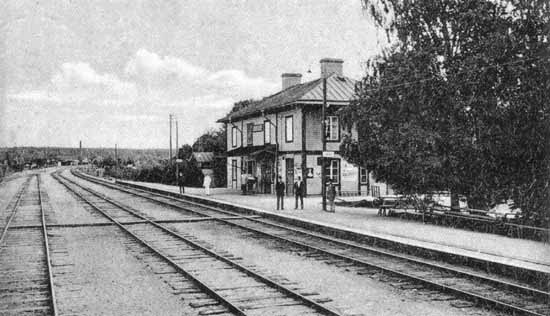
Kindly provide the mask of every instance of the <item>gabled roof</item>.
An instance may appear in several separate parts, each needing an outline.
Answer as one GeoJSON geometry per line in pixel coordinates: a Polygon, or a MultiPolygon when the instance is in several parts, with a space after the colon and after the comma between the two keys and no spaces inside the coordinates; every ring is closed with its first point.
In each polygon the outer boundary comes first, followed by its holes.
{"type": "Polygon", "coordinates": [[[214,153],[212,152],[193,152],[192,154],[194,159],[199,163],[212,162],[214,158],[214,153]]]}
{"type": "MultiPolygon", "coordinates": [[[[218,120],[218,122],[227,122],[238,119],[257,115],[264,111],[268,113],[276,112],[281,109],[291,104],[302,103],[306,103],[321,104],[323,100],[323,80],[320,78],[315,80],[292,86],[275,94],[254,102],[243,108],[228,114],[223,118],[218,120]]],[[[331,74],[327,79],[327,101],[332,103],[339,102],[343,103],[347,102],[355,96],[355,87],[356,81],[350,78],[331,74]]]]}

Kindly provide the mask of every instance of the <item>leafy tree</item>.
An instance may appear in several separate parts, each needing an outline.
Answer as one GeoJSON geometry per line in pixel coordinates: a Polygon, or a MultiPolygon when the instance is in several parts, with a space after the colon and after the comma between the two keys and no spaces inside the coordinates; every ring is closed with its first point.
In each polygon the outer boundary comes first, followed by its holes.
{"type": "Polygon", "coordinates": [[[364,7],[379,27],[384,30],[393,46],[377,58],[369,61],[369,73],[357,87],[358,99],[340,111],[345,125],[357,127],[358,140],[345,139],[341,149],[345,157],[366,167],[379,180],[387,182],[403,193],[414,193],[445,189],[468,196],[473,206],[486,208],[511,197],[523,211],[527,224],[548,225],[550,198],[549,188],[550,160],[548,141],[550,137],[550,75],[549,58],[550,4],[545,1],[521,1],[445,0],[439,1],[363,0],[364,7]]]}
{"type": "MultiPolygon", "coordinates": [[[[184,176],[184,183],[189,186],[201,186],[202,184],[203,175],[197,163],[194,159],[192,154],[193,150],[192,146],[185,144],[178,150],[178,158],[184,160],[180,165],[180,172],[182,172],[184,176]]],[[[172,174],[176,174],[174,169],[172,174]]]]}
{"type": "Polygon", "coordinates": [[[255,100],[251,99],[246,99],[248,100],[244,100],[236,102],[235,102],[230,112],[231,113],[245,108],[251,104],[255,102],[255,100]]]}
{"type": "Polygon", "coordinates": [[[197,139],[192,146],[194,152],[208,152],[221,153],[225,152],[227,148],[226,145],[226,132],[225,128],[221,128],[217,130],[212,130],[208,131],[197,139]]]}

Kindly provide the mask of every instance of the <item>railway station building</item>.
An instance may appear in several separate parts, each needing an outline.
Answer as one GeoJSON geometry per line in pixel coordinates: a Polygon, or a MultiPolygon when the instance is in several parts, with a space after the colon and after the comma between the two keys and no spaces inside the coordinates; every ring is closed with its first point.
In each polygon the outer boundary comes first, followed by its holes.
{"type": "Polygon", "coordinates": [[[354,131],[345,131],[341,125],[337,110],[350,102],[354,96],[356,81],[343,75],[343,59],[324,58],[320,62],[321,77],[312,81],[301,83],[302,74],[290,73],[282,73],[282,90],[244,107],[234,110],[217,121],[225,124],[227,132],[227,188],[240,189],[243,183],[252,181],[254,191],[260,193],[273,193],[277,175],[281,176],[286,185],[287,194],[293,194],[293,184],[299,175],[305,181],[307,194],[321,194],[321,166],[319,158],[323,156],[322,131],[323,78],[326,78],[326,91],[327,107],[325,112],[326,120],[326,151],[325,176],[334,182],[340,195],[372,195],[376,196],[392,194],[391,188],[383,183],[376,182],[366,170],[348,162],[339,155],[339,147],[344,133],[350,133],[353,138],[354,131]]]}

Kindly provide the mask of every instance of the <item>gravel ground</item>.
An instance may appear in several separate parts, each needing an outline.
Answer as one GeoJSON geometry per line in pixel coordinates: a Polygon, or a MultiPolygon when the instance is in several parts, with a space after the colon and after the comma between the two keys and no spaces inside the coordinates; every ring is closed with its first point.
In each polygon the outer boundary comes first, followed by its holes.
{"type": "Polygon", "coordinates": [[[49,174],[43,174],[41,178],[43,187],[46,188],[47,194],[51,208],[51,212],[48,215],[48,223],[63,224],[101,223],[109,221],[103,217],[86,208],[83,203],[79,202],[74,196],[70,194],[68,190],[48,173],[49,174]]]}
{"type": "Polygon", "coordinates": [[[10,202],[14,197],[21,187],[21,185],[25,182],[26,178],[22,177],[18,177],[10,181],[6,181],[0,184],[0,227],[3,228],[7,220],[11,214],[11,209],[7,209],[10,202]]]}
{"type": "MultiPolygon", "coordinates": [[[[58,306],[62,314],[91,315],[196,315],[194,311],[178,297],[172,294],[172,289],[148,268],[146,264],[130,254],[125,243],[132,242],[118,227],[105,227],[54,228],[48,230],[52,255],[52,262],[58,306]]],[[[102,217],[95,217],[78,202],[65,188],[49,175],[42,175],[43,187],[49,196],[48,215],[59,223],[79,223],[105,221],[102,217]]]]}
{"type": "Polygon", "coordinates": [[[172,224],[171,226],[182,232],[188,233],[212,244],[218,249],[223,249],[237,256],[242,257],[247,264],[253,264],[297,282],[306,289],[318,292],[334,300],[333,304],[341,311],[348,314],[383,315],[487,315],[489,312],[471,308],[462,309],[450,306],[449,302],[433,301],[411,290],[405,290],[397,289],[386,283],[333,266],[281,250],[271,241],[249,237],[244,240],[242,231],[231,227],[223,226],[223,233],[220,225],[213,225],[209,222],[187,224],[172,224]]]}
{"type": "Polygon", "coordinates": [[[163,206],[147,200],[147,199],[136,197],[117,190],[107,188],[104,186],[80,179],[67,172],[66,171],[63,175],[78,183],[103,194],[123,204],[132,208],[140,210],[144,214],[157,219],[170,220],[175,220],[193,217],[198,217],[198,215],[194,215],[178,211],[169,207],[163,206]]]}
{"type": "Polygon", "coordinates": [[[149,271],[144,263],[128,253],[123,242],[127,237],[115,227],[89,227],[87,228],[57,228],[49,231],[54,256],[52,260],[57,299],[61,314],[70,313],[81,315],[189,315],[196,314],[181,300],[172,294],[170,287],[149,271]]]}

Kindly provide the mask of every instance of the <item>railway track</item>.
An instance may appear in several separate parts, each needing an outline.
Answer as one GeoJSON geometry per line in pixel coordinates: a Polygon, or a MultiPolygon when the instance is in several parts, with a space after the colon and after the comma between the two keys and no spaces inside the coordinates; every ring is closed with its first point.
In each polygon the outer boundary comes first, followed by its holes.
{"type": "MultiPolygon", "coordinates": [[[[354,270],[361,274],[371,274],[380,272],[393,277],[393,283],[397,280],[405,281],[404,287],[427,291],[435,291],[435,299],[439,299],[438,293],[448,293],[458,298],[465,299],[476,305],[503,310],[513,314],[526,315],[550,315],[550,293],[544,289],[539,289],[481,273],[469,271],[427,260],[389,252],[376,248],[311,232],[291,226],[263,219],[241,219],[237,221],[217,218],[218,222],[245,230],[271,240],[275,239],[285,244],[293,246],[291,250],[306,256],[332,264],[354,270]]],[[[106,184],[96,180],[96,183],[168,206],[205,216],[239,215],[232,212],[138,189],[106,184]]]]}
{"type": "Polygon", "coordinates": [[[324,305],[329,299],[318,297],[319,293],[309,293],[290,282],[277,276],[268,276],[257,268],[246,266],[230,254],[213,250],[211,246],[189,235],[181,234],[174,231],[135,210],[129,208],[103,195],[62,176],[54,175],[56,179],[81,200],[89,205],[123,230],[139,244],[147,249],[148,255],[141,251],[144,260],[151,262],[156,273],[169,275],[169,282],[180,294],[192,296],[186,298],[192,307],[201,308],[200,315],[220,314],[243,315],[339,315],[338,312],[324,305]]]}
{"type": "Polygon", "coordinates": [[[54,290],[48,237],[40,184],[40,175],[29,177],[8,207],[11,207],[11,212],[0,236],[0,315],[57,315],[56,299],[54,290]],[[23,230],[10,228],[22,225],[33,225],[37,228],[23,230]]]}

